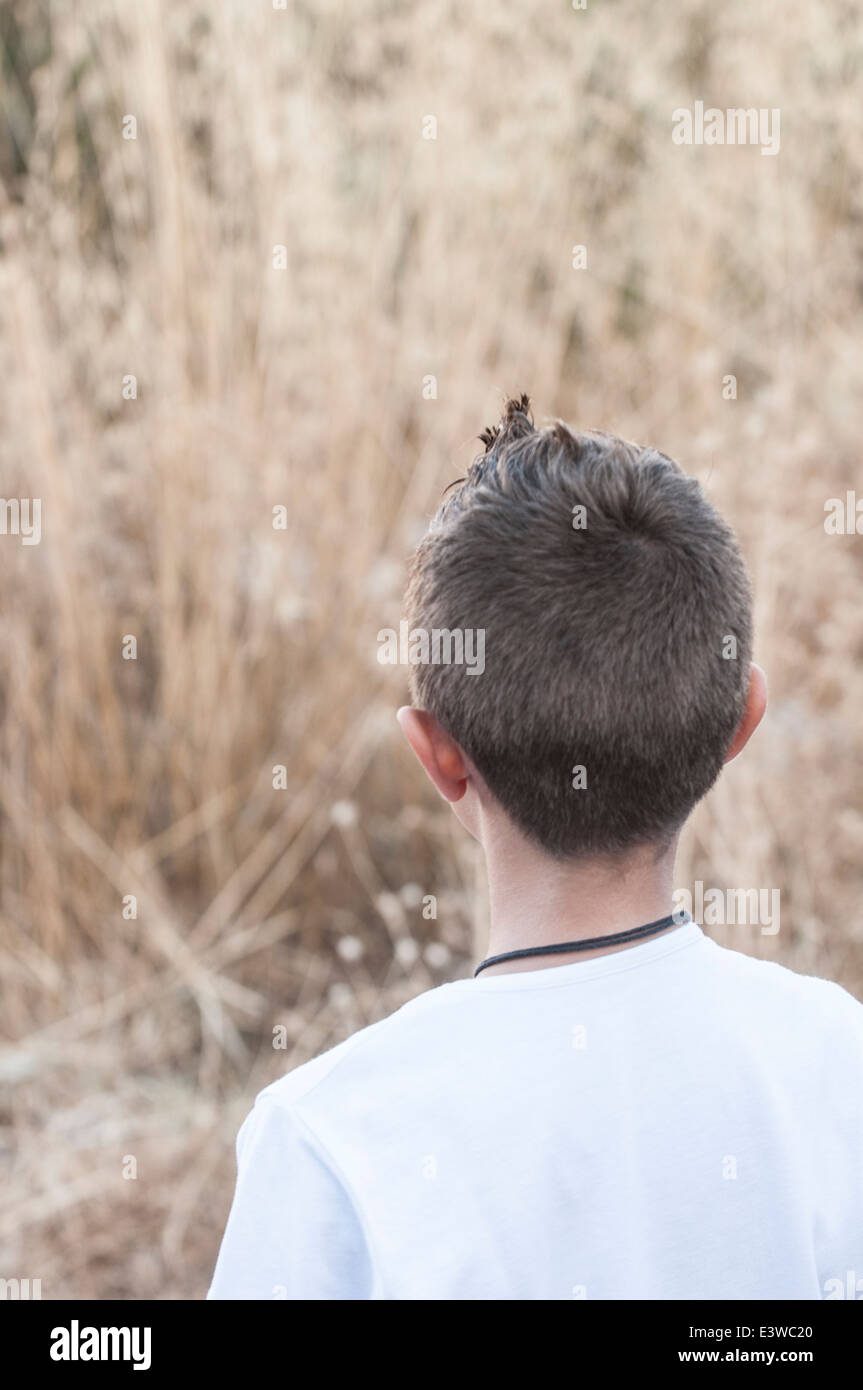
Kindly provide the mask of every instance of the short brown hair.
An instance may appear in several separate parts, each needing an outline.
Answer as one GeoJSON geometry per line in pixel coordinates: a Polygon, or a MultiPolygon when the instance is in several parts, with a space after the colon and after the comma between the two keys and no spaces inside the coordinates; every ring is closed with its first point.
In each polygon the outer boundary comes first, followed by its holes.
{"type": "Polygon", "coordinates": [[[485,669],[479,676],[456,664],[418,665],[411,668],[412,699],[435,716],[467,754],[504,810],[533,841],[555,856],[610,853],[669,840],[716,779],[745,706],[751,649],[751,596],[746,572],[734,534],[694,480],[666,455],[598,431],[576,432],[560,421],[535,429],[526,395],[509,401],[499,425],[482,433],[485,450],[446,498],[413,558],[405,612],[411,628],[485,630],[485,669]]]}

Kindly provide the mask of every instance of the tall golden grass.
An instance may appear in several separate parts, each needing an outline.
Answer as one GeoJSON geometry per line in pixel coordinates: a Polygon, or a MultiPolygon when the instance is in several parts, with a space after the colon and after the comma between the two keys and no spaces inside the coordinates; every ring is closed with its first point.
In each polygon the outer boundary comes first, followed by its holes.
{"type": "Polygon", "coordinates": [[[3,496],[43,499],[42,544],[2,536],[2,1022],[3,1144],[0,1276],[41,1278],[43,1296],[194,1298],[205,1293],[232,1188],[234,1132],[260,1086],[429,986],[465,972],[483,933],[481,867],[398,744],[394,716],[405,678],[376,664],[377,630],[398,624],[405,559],[446,483],[461,473],[506,392],[530,390],[538,412],[657,444],[701,478],[740,532],[757,590],[758,656],[769,672],[773,710],[755,742],[699,809],[685,839],[678,882],[782,888],[781,933],[718,929],[717,939],[863,990],[860,851],[863,846],[861,538],[824,534],[824,502],[859,483],[863,189],[859,97],[863,49],[857,8],[843,3],[626,5],[390,3],[150,0],[70,6],[8,2],[0,25],[4,70],[0,287],[3,496]],[[672,145],[670,113],[694,102],[781,109],[781,151],[672,145]],[[424,894],[437,896],[437,920],[423,918],[424,894]],[[587,247],[587,269],[572,269],[575,244],[587,247]],[[726,375],[738,378],[737,400],[722,398],[726,375]]]}

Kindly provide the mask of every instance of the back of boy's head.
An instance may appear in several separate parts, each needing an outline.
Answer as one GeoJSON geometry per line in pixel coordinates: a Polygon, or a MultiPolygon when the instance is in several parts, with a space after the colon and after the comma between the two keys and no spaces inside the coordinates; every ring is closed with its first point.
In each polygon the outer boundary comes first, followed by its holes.
{"type": "Polygon", "coordinates": [[[444,502],[413,558],[405,613],[412,628],[485,630],[485,668],[479,675],[464,665],[427,664],[411,667],[413,703],[432,713],[472,761],[501,807],[531,840],[555,856],[616,853],[645,844],[665,845],[716,779],[746,704],[751,648],[751,597],[746,572],[734,535],[695,481],[663,454],[599,432],[577,433],[558,421],[536,430],[526,395],[508,402],[499,426],[482,433],[485,449],[444,502]]]}

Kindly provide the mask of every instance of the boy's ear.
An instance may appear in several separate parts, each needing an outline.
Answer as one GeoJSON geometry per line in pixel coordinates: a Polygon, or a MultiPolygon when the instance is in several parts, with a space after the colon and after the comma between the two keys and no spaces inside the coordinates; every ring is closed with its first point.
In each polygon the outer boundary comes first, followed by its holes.
{"type": "Polygon", "coordinates": [[[752,662],[750,669],[750,682],[744,712],[724,760],[729,763],[743,749],[760,723],[765,711],[767,702],[767,692],[766,677],[762,668],[752,662]]]}
{"type": "Polygon", "coordinates": [[[460,747],[443,729],[433,715],[426,711],[407,706],[397,710],[397,719],[408,742],[425,771],[439,792],[447,801],[454,802],[461,800],[465,793],[470,770],[460,747]]]}

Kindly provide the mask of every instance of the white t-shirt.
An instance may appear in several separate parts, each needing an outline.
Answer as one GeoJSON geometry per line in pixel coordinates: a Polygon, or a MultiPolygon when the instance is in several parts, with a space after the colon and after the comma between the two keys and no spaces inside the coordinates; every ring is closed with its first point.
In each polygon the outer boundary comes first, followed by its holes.
{"type": "Polygon", "coordinates": [[[433,989],[263,1090],[238,1134],[238,1186],[208,1298],[524,1300],[613,1299],[819,1299],[863,1284],[863,1006],[839,986],[719,947],[691,922],[666,935],[605,957],[518,973],[467,979],[433,989]]]}

